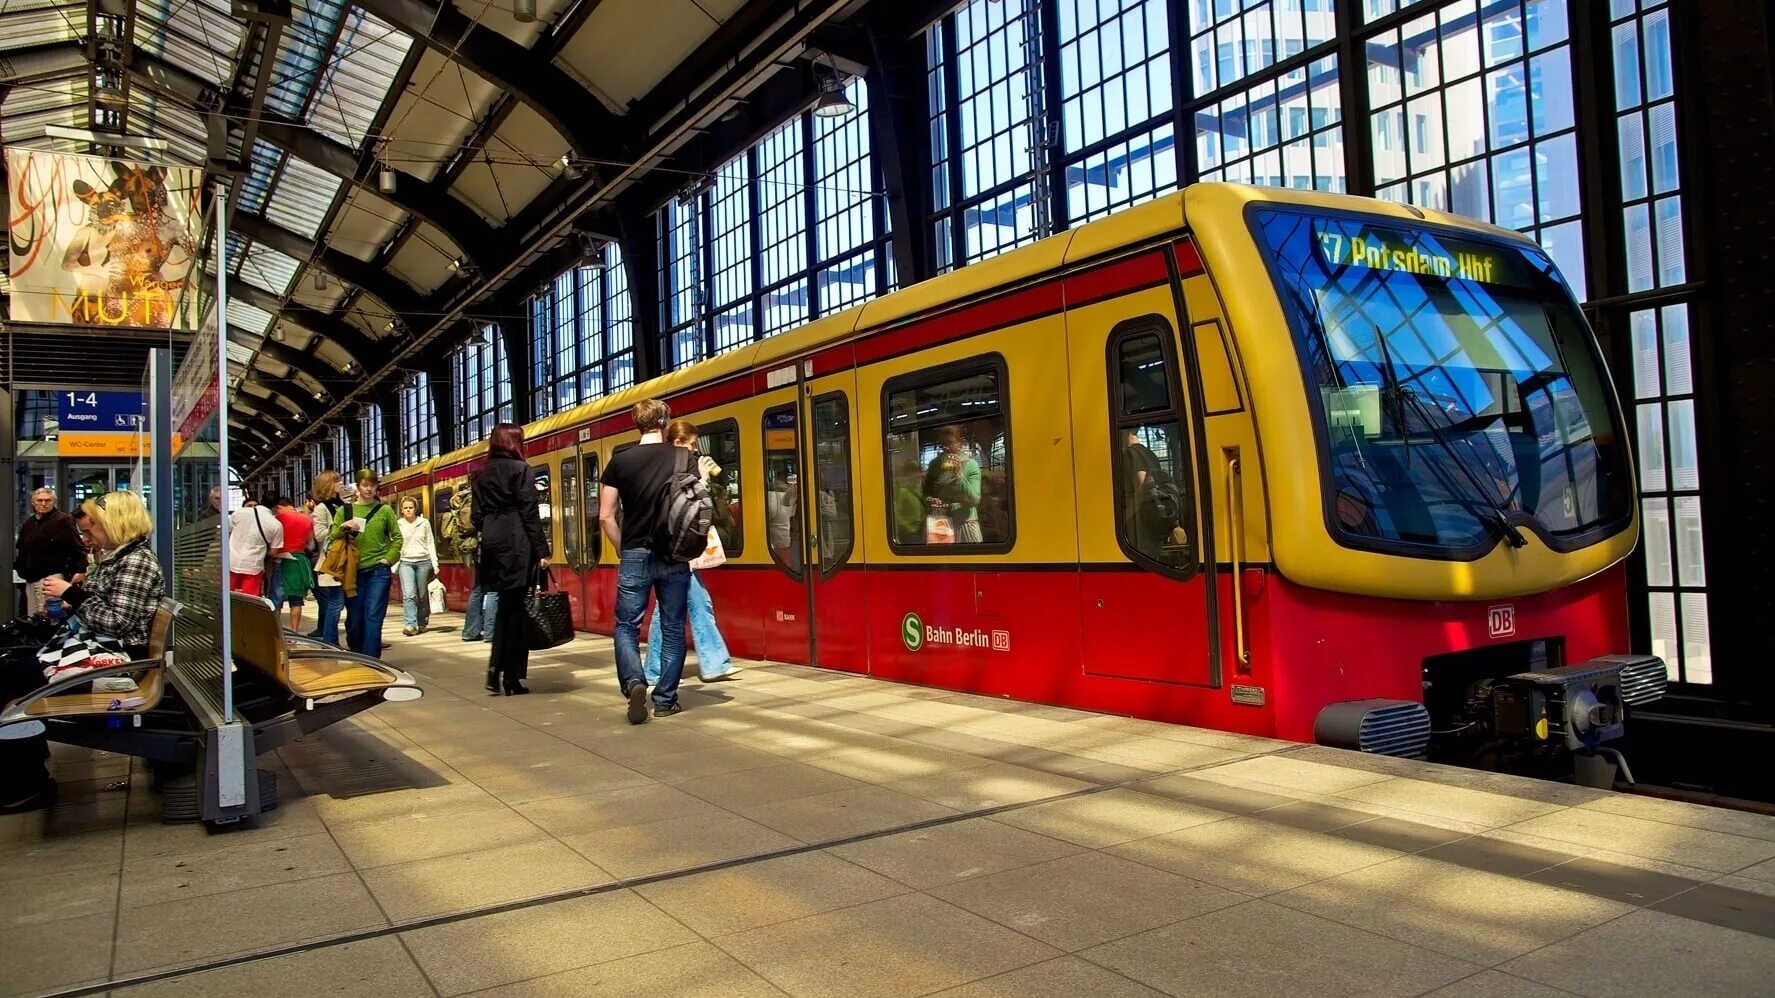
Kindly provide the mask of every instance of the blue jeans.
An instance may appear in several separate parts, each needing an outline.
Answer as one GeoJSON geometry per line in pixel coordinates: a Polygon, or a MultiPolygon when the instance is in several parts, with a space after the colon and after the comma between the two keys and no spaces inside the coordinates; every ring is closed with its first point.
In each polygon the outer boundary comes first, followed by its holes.
{"type": "Polygon", "coordinates": [[[428,588],[433,572],[429,562],[401,560],[398,565],[403,601],[403,623],[405,627],[423,629],[429,625],[430,615],[430,599],[428,588]]]}
{"type": "Polygon", "coordinates": [[[345,599],[347,612],[346,629],[347,645],[350,650],[374,657],[379,657],[382,649],[382,626],[386,614],[392,573],[387,565],[378,563],[358,570],[355,593],[345,599]]]}
{"type": "Polygon", "coordinates": [[[462,630],[463,641],[480,640],[486,627],[492,623],[492,614],[484,614],[484,598],[490,595],[484,591],[479,581],[478,572],[466,602],[464,624],[462,630]]]}
{"type": "Polygon", "coordinates": [[[342,586],[333,586],[321,587],[317,586],[313,591],[319,610],[319,620],[317,629],[310,635],[335,647],[339,647],[339,623],[345,603],[344,592],[342,586]]]}
{"type": "MultiPolygon", "coordinates": [[[[731,656],[717,625],[711,596],[701,582],[698,573],[691,572],[687,595],[687,612],[690,629],[699,657],[699,675],[705,681],[716,678],[732,670],[731,656]]],[[[657,610],[649,623],[644,675],[650,684],[657,683],[661,669],[662,642],[655,639],[660,616],[657,610]]]]}
{"type": "Polygon", "coordinates": [[[687,564],[657,560],[647,550],[627,550],[621,556],[615,605],[615,647],[620,691],[626,691],[633,682],[645,682],[639,648],[639,624],[645,613],[650,592],[657,596],[656,618],[662,619],[659,638],[662,660],[660,674],[652,694],[655,706],[665,708],[676,705],[685,656],[683,632],[691,573],[687,564]]]}
{"type": "Polygon", "coordinates": [[[274,560],[265,574],[264,595],[276,609],[283,610],[285,601],[283,591],[281,565],[274,560]]]}

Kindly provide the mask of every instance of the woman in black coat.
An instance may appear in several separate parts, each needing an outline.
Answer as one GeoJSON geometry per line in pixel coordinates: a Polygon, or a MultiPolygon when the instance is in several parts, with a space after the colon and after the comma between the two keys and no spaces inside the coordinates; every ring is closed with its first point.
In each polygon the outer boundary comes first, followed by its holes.
{"type": "Polygon", "coordinates": [[[518,695],[530,692],[524,685],[528,662],[524,603],[539,566],[546,570],[549,560],[549,541],[539,517],[534,475],[522,459],[523,431],[517,424],[500,423],[492,433],[488,463],[477,472],[472,485],[473,527],[480,534],[478,578],[485,589],[499,593],[486,685],[488,692],[518,695]]]}

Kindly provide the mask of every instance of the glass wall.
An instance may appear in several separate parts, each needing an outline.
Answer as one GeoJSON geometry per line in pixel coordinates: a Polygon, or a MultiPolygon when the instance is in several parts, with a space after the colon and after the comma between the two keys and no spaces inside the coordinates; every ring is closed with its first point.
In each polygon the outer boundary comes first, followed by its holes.
{"type": "Polygon", "coordinates": [[[401,465],[405,467],[438,455],[440,451],[434,401],[426,372],[415,372],[408,383],[399,391],[401,465]]]}
{"type": "Polygon", "coordinates": [[[536,418],[569,408],[634,383],[632,319],[624,267],[619,247],[611,243],[600,250],[595,261],[558,275],[549,288],[531,299],[529,315],[535,382],[532,392],[532,412],[536,418]]]}
{"type": "Polygon", "coordinates": [[[363,414],[360,420],[360,431],[363,443],[364,465],[383,475],[392,469],[389,459],[387,436],[384,431],[383,411],[378,403],[370,403],[364,407],[363,414]]]}
{"type": "Polygon", "coordinates": [[[456,446],[460,447],[486,439],[498,423],[512,419],[512,399],[511,378],[502,338],[496,327],[487,323],[479,336],[462,344],[452,359],[453,395],[457,416],[456,446]]]}
{"type": "Polygon", "coordinates": [[[821,117],[804,111],[660,208],[656,215],[660,252],[657,264],[661,298],[661,323],[668,367],[675,367],[743,345],[859,303],[893,284],[884,201],[870,150],[866,88],[859,79],[843,89],[854,110],[843,116],[821,117]]]}

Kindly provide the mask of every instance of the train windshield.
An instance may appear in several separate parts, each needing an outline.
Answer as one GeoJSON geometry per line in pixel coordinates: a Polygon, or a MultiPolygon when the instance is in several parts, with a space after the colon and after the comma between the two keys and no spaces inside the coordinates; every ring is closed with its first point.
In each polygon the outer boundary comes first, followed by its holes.
{"type": "Polygon", "coordinates": [[[1631,483],[1618,417],[1595,345],[1566,287],[1548,258],[1533,248],[1350,216],[1263,209],[1254,216],[1258,238],[1269,255],[1316,409],[1328,478],[1327,517],[1346,545],[1384,549],[1433,547],[1443,557],[1476,557],[1500,542],[1520,546],[1528,529],[1557,549],[1569,549],[1611,532],[1630,516],[1631,483]]]}

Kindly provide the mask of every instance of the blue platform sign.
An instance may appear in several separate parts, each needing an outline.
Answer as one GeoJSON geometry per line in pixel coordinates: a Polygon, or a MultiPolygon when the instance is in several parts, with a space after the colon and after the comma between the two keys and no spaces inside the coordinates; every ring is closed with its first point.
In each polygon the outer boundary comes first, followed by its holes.
{"type": "Polygon", "coordinates": [[[142,393],[125,391],[65,390],[57,393],[57,411],[59,427],[63,431],[133,432],[145,415],[142,393]]]}

